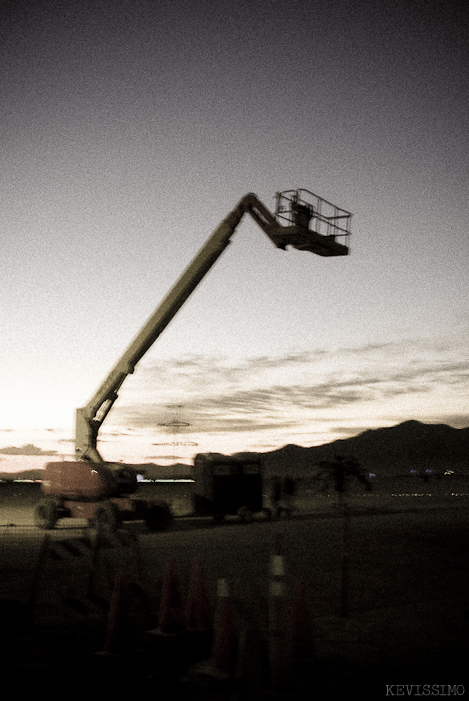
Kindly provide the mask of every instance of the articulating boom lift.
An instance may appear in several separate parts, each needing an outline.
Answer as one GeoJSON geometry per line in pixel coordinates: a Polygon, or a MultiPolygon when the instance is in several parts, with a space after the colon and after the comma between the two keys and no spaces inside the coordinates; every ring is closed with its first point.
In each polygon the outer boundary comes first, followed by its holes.
{"type": "Polygon", "coordinates": [[[226,248],[244,214],[248,212],[276,246],[284,251],[287,246],[325,256],[346,256],[349,250],[346,244],[338,242],[336,238],[343,238],[346,242],[350,233],[351,214],[330,204],[305,190],[277,193],[277,219],[253,193],[244,196],[230,214],[223,220],[155,311],[86,406],[77,410],[76,419],[76,437],[75,446],[77,459],[98,462],[103,462],[96,445],[99,430],[117,397],[118,391],[128,374],[133,373],[135,366],[152,345],[219,257],[226,248]],[[326,206],[330,209],[326,215],[322,213],[326,206]],[[288,221],[286,226],[279,220],[288,221]],[[315,228],[309,229],[311,221],[315,228]]]}
{"type": "Polygon", "coordinates": [[[121,520],[144,518],[150,527],[156,529],[163,527],[169,519],[168,510],[162,502],[157,509],[137,499],[130,500],[126,495],[133,493],[137,487],[135,475],[123,465],[104,462],[97,448],[98,431],[117,398],[118,392],[126,377],[134,371],[136,365],[153,344],[228,245],[244,214],[249,213],[278,249],[285,250],[287,246],[325,256],[342,256],[348,254],[348,237],[350,233],[351,214],[306,190],[291,190],[277,194],[275,215],[252,193],[244,196],[213,233],[140,331],[88,403],[76,411],[75,457],[80,462],[47,463],[42,489],[49,498],[38,505],[35,522],[42,528],[52,528],[57,519],[66,516],[83,517],[95,521],[104,528],[115,528],[121,520]]]}

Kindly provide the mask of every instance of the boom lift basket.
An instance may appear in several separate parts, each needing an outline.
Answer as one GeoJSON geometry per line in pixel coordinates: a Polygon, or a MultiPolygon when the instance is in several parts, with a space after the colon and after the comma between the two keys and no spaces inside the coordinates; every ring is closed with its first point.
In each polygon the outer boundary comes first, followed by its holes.
{"type": "MultiPolygon", "coordinates": [[[[333,246],[337,241],[337,252],[332,246],[330,255],[339,255],[348,253],[348,241],[351,231],[351,213],[304,189],[280,192],[276,194],[276,206],[275,215],[279,223],[285,222],[288,227],[293,227],[299,232],[304,231],[318,235],[333,246]]],[[[295,247],[300,248],[297,244],[295,247]]]]}

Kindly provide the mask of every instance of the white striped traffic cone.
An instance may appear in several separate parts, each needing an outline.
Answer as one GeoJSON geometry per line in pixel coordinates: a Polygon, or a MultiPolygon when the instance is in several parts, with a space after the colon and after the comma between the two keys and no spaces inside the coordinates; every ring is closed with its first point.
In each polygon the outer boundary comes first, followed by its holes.
{"type": "Polygon", "coordinates": [[[270,678],[271,684],[277,686],[285,681],[287,673],[286,637],[285,632],[285,585],[284,580],[285,568],[282,537],[280,533],[276,537],[274,552],[271,557],[270,568],[269,603],[268,632],[270,670],[270,678]]]}

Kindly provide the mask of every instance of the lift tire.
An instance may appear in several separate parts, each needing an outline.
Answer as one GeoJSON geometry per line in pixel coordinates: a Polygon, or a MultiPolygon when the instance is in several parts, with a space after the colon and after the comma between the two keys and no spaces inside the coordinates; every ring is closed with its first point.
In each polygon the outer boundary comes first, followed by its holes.
{"type": "Polygon", "coordinates": [[[148,529],[153,532],[166,530],[171,524],[173,520],[173,515],[169,506],[166,502],[159,502],[151,505],[146,513],[145,520],[148,529]]]}
{"type": "Polygon", "coordinates": [[[46,497],[37,504],[34,510],[34,519],[36,526],[44,530],[48,530],[53,529],[57,522],[59,515],[58,503],[54,498],[46,497]]]}
{"type": "Polygon", "coordinates": [[[113,502],[105,502],[96,508],[94,518],[94,522],[99,532],[104,533],[112,533],[116,531],[121,524],[121,514],[117,505],[113,502]]]}

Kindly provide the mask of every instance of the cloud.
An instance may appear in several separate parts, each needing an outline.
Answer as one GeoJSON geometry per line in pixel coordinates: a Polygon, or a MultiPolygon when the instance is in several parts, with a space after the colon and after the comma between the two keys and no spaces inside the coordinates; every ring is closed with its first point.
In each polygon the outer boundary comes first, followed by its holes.
{"type": "Polygon", "coordinates": [[[145,456],[144,460],[163,460],[161,459],[168,460],[187,459],[187,456],[182,456],[171,454],[166,454],[168,455],[161,454],[163,455],[153,455],[145,456]]]}
{"type": "MultiPolygon", "coordinates": [[[[435,393],[460,393],[469,386],[469,356],[461,357],[461,349],[447,344],[405,340],[391,343],[368,344],[361,347],[292,352],[279,356],[257,356],[233,363],[224,357],[189,355],[174,361],[166,360],[140,368],[131,391],[123,395],[123,400],[113,411],[115,423],[140,429],[154,428],[159,431],[168,412],[182,406],[183,420],[190,425],[186,432],[221,433],[235,433],[282,429],[298,429],[313,412],[351,408],[378,403],[382,414],[386,414],[386,406],[395,400],[412,397],[421,398],[421,412],[431,414],[435,393]]],[[[463,421],[463,414],[454,413],[457,422],[463,421]]]]}
{"type": "MultiPolygon", "coordinates": [[[[239,433],[265,430],[269,429],[295,427],[298,422],[289,420],[280,415],[277,419],[268,417],[264,415],[257,417],[256,405],[246,397],[242,411],[243,415],[236,408],[236,399],[220,397],[205,398],[199,397],[198,401],[192,402],[188,401],[184,403],[184,411],[191,419],[186,429],[185,433],[239,433]]],[[[121,412],[124,422],[130,423],[140,429],[152,428],[156,431],[161,431],[160,417],[166,408],[160,404],[147,404],[136,407],[122,407],[121,412]]]]}
{"type": "Polygon", "coordinates": [[[52,456],[57,454],[57,451],[45,451],[38,447],[31,444],[28,444],[21,447],[17,447],[13,446],[8,447],[0,448],[0,454],[7,455],[14,455],[37,456],[52,456]]]}
{"type": "Polygon", "coordinates": [[[467,413],[465,414],[442,414],[436,417],[434,415],[429,418],[429,422],[434,423],[442,423],[450,425],[456,428],[464,428],[469,427],[469,414],[467,413]]]}

